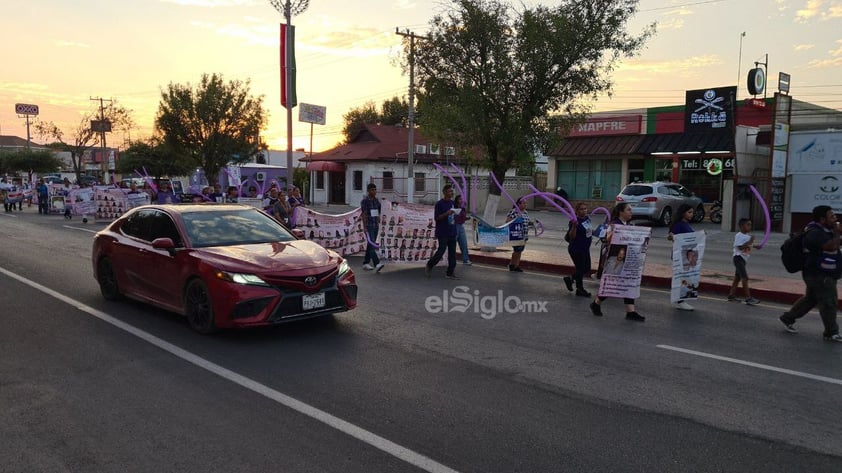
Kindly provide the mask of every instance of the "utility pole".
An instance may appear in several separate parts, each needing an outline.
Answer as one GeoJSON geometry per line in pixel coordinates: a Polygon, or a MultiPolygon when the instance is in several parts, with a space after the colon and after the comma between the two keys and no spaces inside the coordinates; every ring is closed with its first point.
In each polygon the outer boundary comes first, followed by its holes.
{"type": "Polygon", "coordinates": [[[114,103],[112,99],[104,99],[100,97],[95,98],[91,96],[90,100],[100,102],[100,121],[92,121],[91,125],[92,131],[96,131],[100,132],[102,157],[101,170],[103,178],[102,184],[109,184],[108,159],[106,155],[106,133],[111,131],[110,123],[106,121],[104,113],[104,102],[114,103]]]}
{"type": "Polygon", "coordinates": [[[414,179],[414,129],[415,123],[414,100],[415,89],[414,80],[414,64],[415,60],[414,55],[415,39],[429,39],[418,35],[408,30],[401,32],[396,26],[396,34],[403,37],[408,37],[410,42],[409,64],[410,68],[410,74],[408,114],[408,152],[407,203],[414,203],[415,184],[414,179]]]}

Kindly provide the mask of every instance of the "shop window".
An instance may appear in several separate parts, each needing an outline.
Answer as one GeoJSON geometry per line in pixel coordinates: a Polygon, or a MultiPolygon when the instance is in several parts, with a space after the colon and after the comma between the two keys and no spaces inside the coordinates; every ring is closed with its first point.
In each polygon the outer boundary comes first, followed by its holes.
{"type": "Polygon", "coordinates": [[[622,172],[622,164],[620,160],[581,160],[573,161],[558,161],[558,173],[557,178],[558,186],[562,187],[568,194],[570,200],[588,200],[592,199],[605,200],[612,200],[620,191],[623,185],[622,172]]]}
{"type": "Polygon", "coordinates": [[[363,170],[355,170],[353,173],[353,191],[361,191],[363,187],[363,170]]]}

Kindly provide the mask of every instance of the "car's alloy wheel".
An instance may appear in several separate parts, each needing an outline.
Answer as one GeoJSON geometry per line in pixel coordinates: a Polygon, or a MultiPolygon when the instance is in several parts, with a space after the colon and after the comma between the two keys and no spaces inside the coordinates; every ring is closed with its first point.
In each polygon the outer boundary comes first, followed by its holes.
{"type": "Polygon", "coordinates": [[[106,257],[101,259],[100,259],[97,265],[97,278],[100,288],[102,296],[107,300],[117,300],[121,298],[121,295],[111,260],[106,257]]]}
{"type": "Polygon", "coordinates": [[[200,279],[194,279],[188,285],[185,291],[185,302],[186,314],[189,323],[193,329],[202,334],[208,334],[217,331],[214,321],[214,315],[211,300],[206,286],[200,279]]]}
{"type": "Polygon", "coordinates": [[[660,224],[664,226],[669,226],[671,223],[671,211],[670,207],[666,207],[662,212],[661,216],[659,220],[660,224]]]}

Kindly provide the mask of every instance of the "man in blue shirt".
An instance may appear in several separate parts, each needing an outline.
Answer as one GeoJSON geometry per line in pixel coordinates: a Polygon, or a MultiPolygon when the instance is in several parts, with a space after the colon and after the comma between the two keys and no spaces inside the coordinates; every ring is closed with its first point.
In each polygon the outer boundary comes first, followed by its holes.
{"type": "Polygon", "coordinates": [[[452,198],[454,193],[452,185],[446,185],[443,189],[443,198],[436,203],[434,212],[435,228],[435,235],[438,241],[438,246],[435,253],[426,264],[425,273],[427,277],[431,276],[432,269],[442,258],[446,249],[448,255],[448,265],[446,273],[446,278],[455,280],[459,278],[455,275],[456,259],[456,243],[457,229],[455,223],[455,215],[462,210],[455,208],[452,198]]]}
{"type": "Polygon", "coordinates": [[[39,214],[49,214],[49,189],[45,182],[43,178],[39,179],[37,188],[36,188],[38,196],[38,208],[39,214]]]}
{"type": "MultiPolygon", "coordinates": [[[[360,205],[361,209],[361,215],[366,231],[371,242],[376,242],[379,229],[379,224],[381,213],[381,202],[376,198],[377,188],[373,182],[367,185],[367,196],[363,198],[360,205]]],[[[376,270],[378,273],[384,267],[384,263],[381,264],[377,251],[371,243],[367,243],[363,267],[366,270],[376,270]]]]}

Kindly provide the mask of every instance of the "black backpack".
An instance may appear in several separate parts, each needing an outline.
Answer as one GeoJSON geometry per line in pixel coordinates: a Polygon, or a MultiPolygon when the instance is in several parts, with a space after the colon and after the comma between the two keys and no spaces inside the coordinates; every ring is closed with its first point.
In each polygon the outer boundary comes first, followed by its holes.
{"type": "Polygon", "coordinates": [[[803,270],[806,256],[808,252],[804,245],[804,237],[808,231],[812,228],[812,223],[799,232],[791,233],[789,237],[781,246],[781,260],[786,270],[790,273],[795,273],[803,270]]]}

